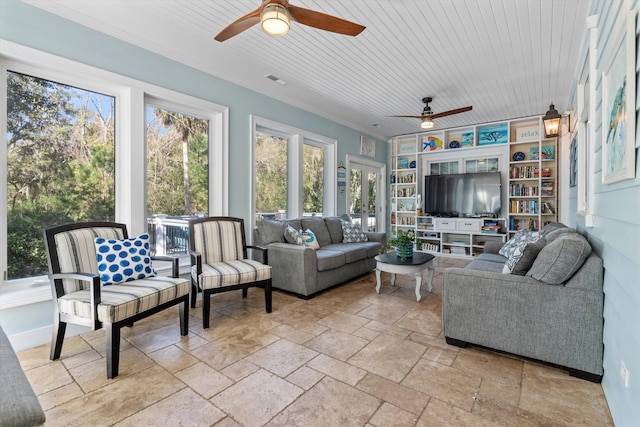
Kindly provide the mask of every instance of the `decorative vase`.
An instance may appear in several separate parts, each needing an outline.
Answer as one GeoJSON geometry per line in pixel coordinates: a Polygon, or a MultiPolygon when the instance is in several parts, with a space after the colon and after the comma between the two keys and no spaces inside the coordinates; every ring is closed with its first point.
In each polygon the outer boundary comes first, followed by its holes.
{"type": "Polygon", "coordinates": [[[396,252],[397,256],[403,260],[407,259],[408,258],[412,258],[413,254],[413,243],[409,243],[411,244],[402,245],[398,245],[396,248],[396,252]]]}

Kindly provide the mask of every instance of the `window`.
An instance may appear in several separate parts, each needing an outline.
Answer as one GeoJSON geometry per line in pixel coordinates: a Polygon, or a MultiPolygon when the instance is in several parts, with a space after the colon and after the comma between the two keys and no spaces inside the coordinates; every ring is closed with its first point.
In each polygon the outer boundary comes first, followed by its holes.
{"type": "MultiPolygon", "coordinates": [[[[47,271],[42,228],[62,223],[91,220],[113,220],[127,224],[130,235],[147,231],[145,129],[147,124],[145,102],[158,100],[154,107],[191,118],[196,129],[189,137],[190,206],[191,213],[200,212],[216,215],[228,215],[228,108],[213,103],[6,41],[0,56],[0,94],[0,188],[0,293],[7,295],[30,286],[49,282],[42,276],[47,271]]],[[[34,287],[33,292],[17,293],[2,301],[12,306],[50,299],[50,294],[34,287]]],[[[175,133],[175,126],[150,124],[149,129],[158,132],[157,141],[175,133]]],[[[180,212],[184,212],[184,177],[175,183],[181,187],[180,212]]],[[[183,173],[181,165],[171,173],[183,173]]],[[[158,205],[158,211],[165,211],[164,205],[158,205]]]]}
{"type": "Polygon", "coordinates": [[[333,215],[335,211],[335,174],[328,171],[335,171],[336,141],[331,139],[263,119],[252,118],[254,141],[254,170],[253,182],[255,198],[252,202],[256,219],[279,219],[317,215],[333,215]]]}
{"type": "Polygon", "coordinates": [[[265,132],[256,132],[255,159],[256,214],[263,218],[275,218],[282,219],[287,217],[287,198],[288,140],[280,136],[265,132]]]}
{"type": "Polygon", "coordinates": [[[303,188],[303,216],[322,215],[323,211],[324,187],[325,155],[325,151],[323,147],[314,145],[306,142],[303,146],[303,179],[304,183],[303,188]]]}
{"type": "Polygon", "coordinates": [[[93,220],[113,220],[115,216],[115,97],[12,71],[6,71],[7,100],[7,171],[6,175],[7,237],[7,281],[47,274],[47,263],[42,237],[45,228],[66,223],[93,220]]]}
{"type": "Polygon", "coordinates": [[[146,112],[147,186],[147,215],[163,214],[173,216],[188,216],[200,213],[208,215],[209,127],[208,120],[147,103],[146,112]]]}

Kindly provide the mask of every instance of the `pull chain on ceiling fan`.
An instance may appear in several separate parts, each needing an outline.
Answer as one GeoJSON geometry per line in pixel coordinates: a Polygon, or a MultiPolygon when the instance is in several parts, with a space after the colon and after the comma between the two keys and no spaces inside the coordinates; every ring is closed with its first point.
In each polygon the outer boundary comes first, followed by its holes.
{"type": "Polygon", "coordinates": [[[361,33],[366,27],[343,19],[301,7],[290,5],[288,0],[264,0],[259,8],[236,20],[221,31],[214,39],[221,42],[235,36],[260,22],[263,30],[271,35],[277,36],[286,34],[290,27],[290,20],[315,28],[340,34],[355,36],[361,33]]]}
{"type": "Polygon", "coordinates": [[[425,105],[421,115],[418,116],[414,115],[402,115],[390,116],[390,117],[413,118],[417,118],[421,120],[421,128],[426,129],[434,128],[434,124],[433,120],[439,118],[464,112],[472,110],[473,106],[469,106],[456,109],[434,114],[431,109],[429,105],[433,99],[432,97],[426,97],[421,100],[425,105]]]}

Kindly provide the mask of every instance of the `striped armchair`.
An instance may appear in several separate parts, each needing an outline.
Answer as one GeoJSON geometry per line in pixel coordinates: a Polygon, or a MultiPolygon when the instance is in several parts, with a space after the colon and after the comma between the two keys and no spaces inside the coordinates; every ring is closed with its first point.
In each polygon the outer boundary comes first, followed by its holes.
{"type": "Polygon", "coordinates": [[[247,297],[248,287],[264,287],[266,312],[271,314],[272,308],[272,277],[271,266],[267,265],[267,248],[246,245],[244,222],[241,218],[223,217],[207,217],[191,221],[189,227],[189,234],[191,253],[191,308],[195,307],[197,292],[203,292],[203,327],[208,329],[210,322],[210,298],[212,294],[241,289],[243,298],[247,297]],[[249,258],[247,254],[247,249],[260,250],[263,254],[264,264],[249,258]]]}
{"type": "Polygon", "coordinates": [[[109,222],[89,222],[59,226],[45,230],[45,239],[54,304],[54,328],[50,357],[51,361],[60,358],[67,322],[88,327],[95,330],[105,327],[107,374],[108,379],[118,376],[119,364],[120,331],[123,326],[131,326],[135,322],[174,305],[179,304],[181,335],[185,336],[188,332],[189,299],[189,281],[178,277],[178,259],[171,257],[151,257],[152,260],[172,261],[172,277],[157,275],[110,285],[101,284],[96,247],[96,238],[119,240],[128,239],[126,225],[109,222]]]}

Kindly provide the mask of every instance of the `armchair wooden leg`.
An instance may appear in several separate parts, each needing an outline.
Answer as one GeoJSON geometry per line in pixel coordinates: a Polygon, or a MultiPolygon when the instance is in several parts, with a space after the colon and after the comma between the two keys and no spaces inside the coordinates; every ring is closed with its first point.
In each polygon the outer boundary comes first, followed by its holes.
{"type": "Polygon", "coordinates": [[[268,280],[264,287],[266,312],[271,314],[272,310],[272,285],[271,280],[268,280]]]}
{"type": "Polygon", "coordinates": [[[120,326],[115,326],[110,323],[105,323],[106,343],[107,372],[107,378],[110,379],[114,378],[118,375],[119,365],[120,330],[120,326]]]}
{"type": "Polygon", "coordinates": [[[179,304],[179,308],[180,324],[181,335],[184,336],[188,335],[189,308],[189,298],[186,294],[184,301],[179,304]]]}
{"type": "Polygon", "coordinates": [[[50,354],[50,360],[56,360],[60,358],[61,352],[62,347],[67,324],[66,322],[61,322],[57,316],[54,320],[52,342],[50,354]]]}
{"type": "Polygon", "coordinates": [[[198,291],[198,287],[197,287],[192,278],[191,283],[191,293],[190,291],[191,297],[191,308],[195,308],[196,304],[197,295],[198,291]]]}
{"type": "Polygon", "coordinates": [[[247,298],[248,294],[248,287],[247,289],[246,287],[242,289],[242,296],[243,298],[247,298]]]}
{"type": "Polygon", "coordinates": [[[205,290],[203,292],[203,299],[202,303],[203,311],[203,328],[207,329],[210,325],[210,306],[211,302],[210,300],[211,296],[212,295],[205,290]]]}

